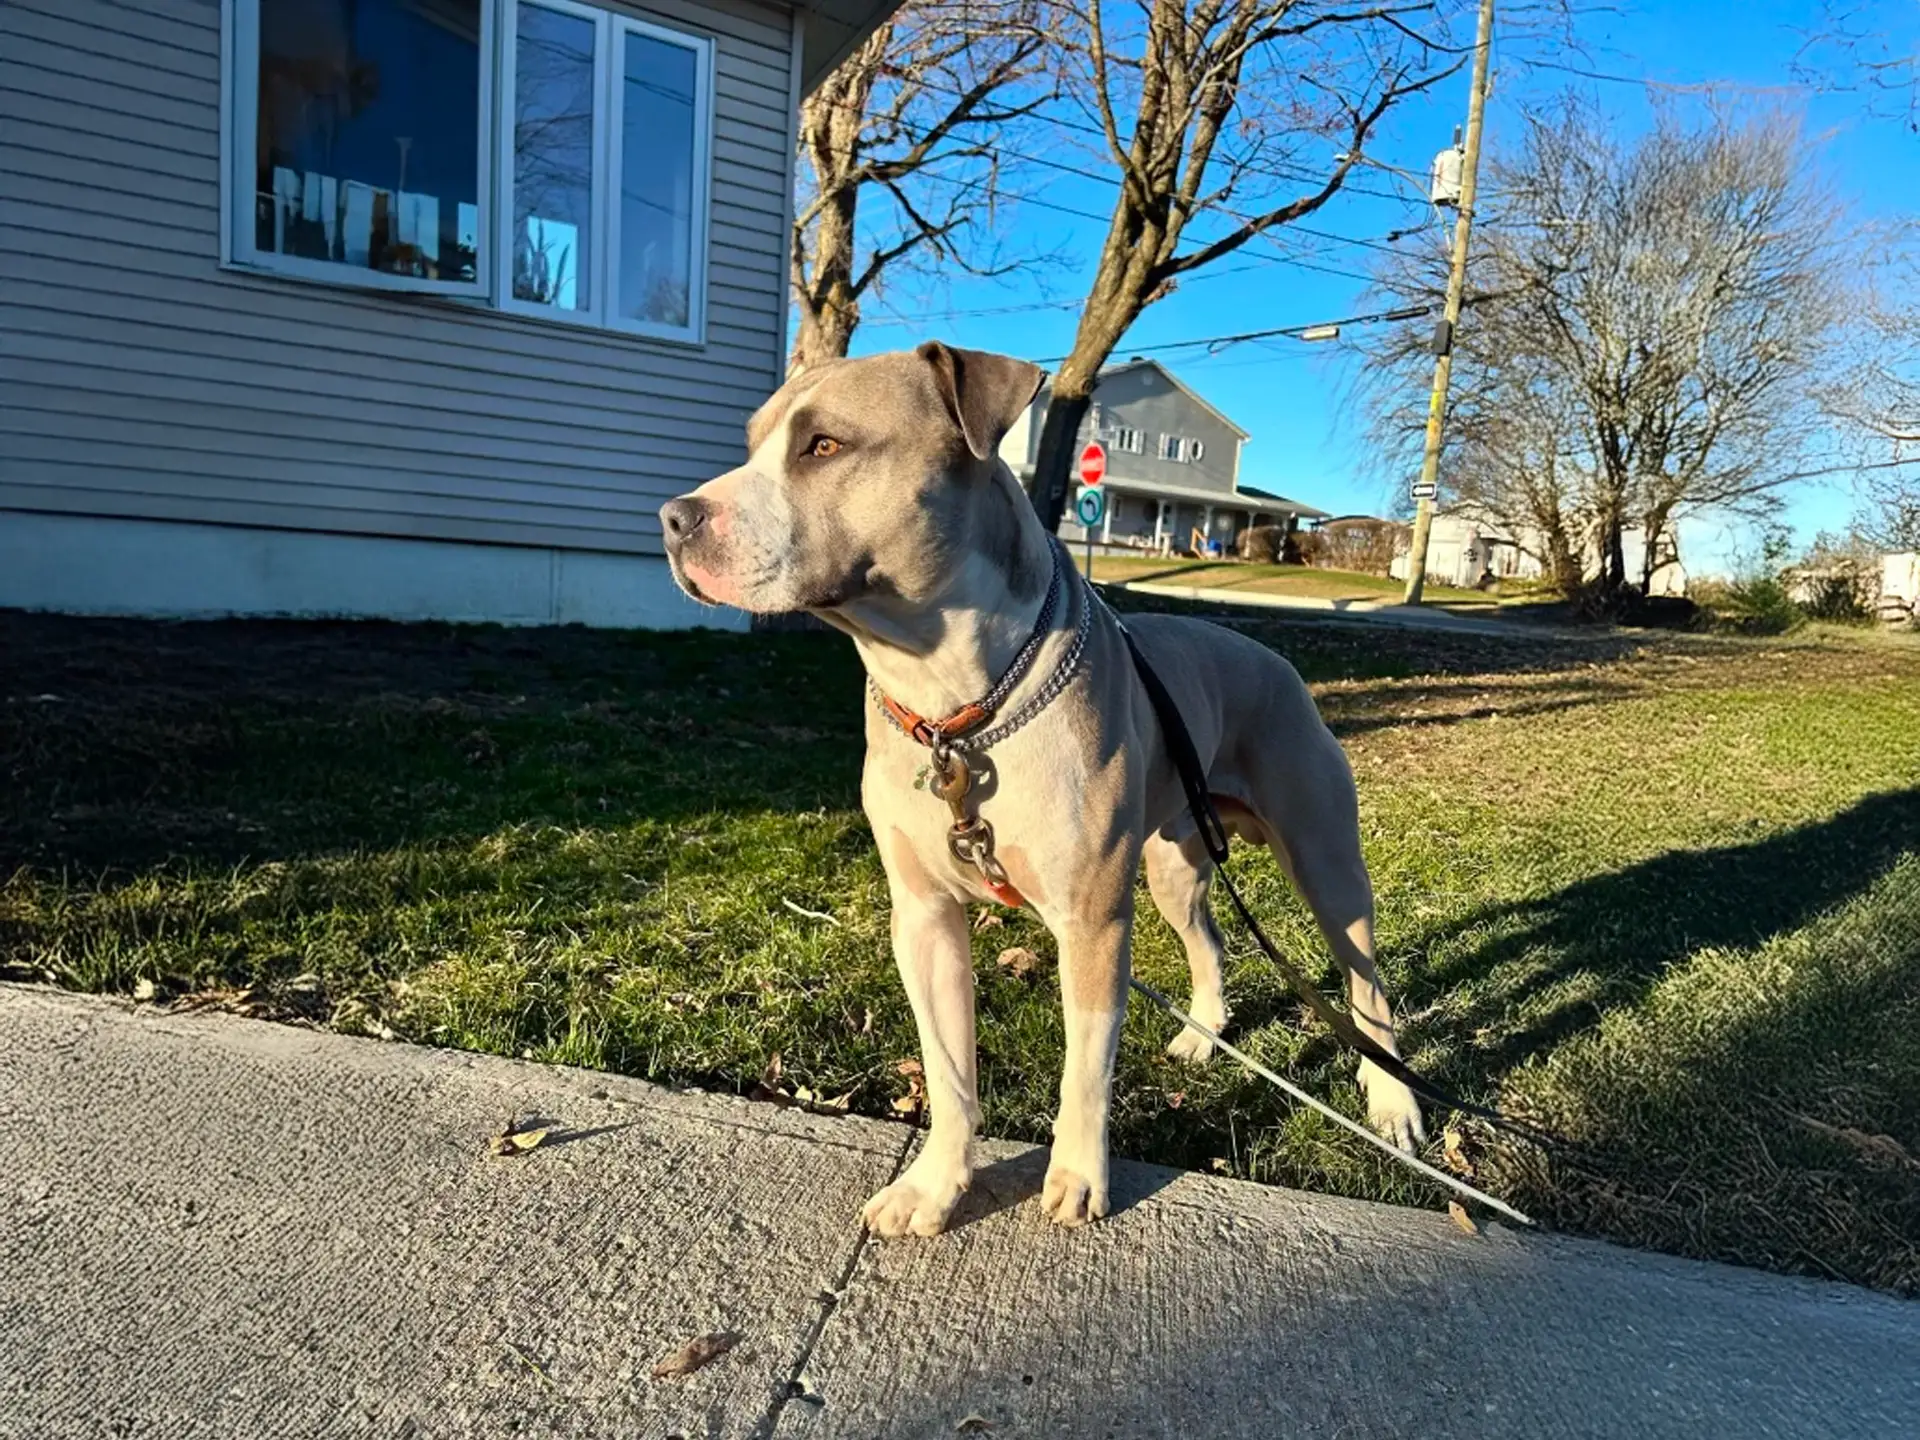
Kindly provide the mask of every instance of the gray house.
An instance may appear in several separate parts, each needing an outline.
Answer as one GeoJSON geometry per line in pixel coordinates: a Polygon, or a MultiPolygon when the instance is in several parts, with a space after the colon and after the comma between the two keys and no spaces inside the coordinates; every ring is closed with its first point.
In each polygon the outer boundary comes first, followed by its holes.
{"type": "Polygon", "coordinates": [[[714,623],[670,586],[655,515],[659,502],[740,461],[745,418],[783,377],[794,132],[798,100],[898,4],[892,0],[3,0],[0,20],[0,605],[101,613],[291,613],[635,624],[714,623]]]}
{"type": "MultiPolygon", "coordinates": [[[[1163,552],[1196,550],[1212,542],[1229,554],[1240,531],[1255,525],[1277,525],[1289,531],[1326,513],[1274,493],[1239,483],[1240,453],[1248,434],[1155,360],[1138,358],[1102,371],[1095,382],[1092,406],[1080,429],[1080,443],[1097,438],[1108,454],[1108,508],[1094,538],[1099,544],[1163,552]]],[[[1003,442],[1001,454],[1024,482],[1032,477],[1051,393],[1045,387],[1003,442]]],[[[1086,533],[1070,513],[1059,530],[1064,539],[1083,540],[1086,533]]]]}

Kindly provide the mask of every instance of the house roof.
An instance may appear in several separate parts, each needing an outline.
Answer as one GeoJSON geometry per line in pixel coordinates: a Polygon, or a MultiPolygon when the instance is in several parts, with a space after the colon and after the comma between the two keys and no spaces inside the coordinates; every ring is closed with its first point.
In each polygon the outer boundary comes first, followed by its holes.
{"type": "Polygon", "coordinates": [[[1252,498],[1259,502],[1281,505],[1303,519],[1318,519],[1327,518],[1329,513],[1262,488],[1241,484],[1236,488],[1239,496],[1252,498]]]}
{"type": "Polygon", "coordinates": [[[1163,364],[1151,358],[1139,358],[1121,364],[1104,367],[1096,378],[1096,386],[1099,378],[1148,367],[1156,369],[1173,385],[1234,432],[1242,440],[1249,438],[1249,433],[1240,427],[1184,382],[1163,364]]]}
{"type": "Polygon", "coordinates": [[[1117,492],[1210,504],[1222,509],[1248,508],[1256,510],[1285,509],[1305,519],[1317,518],[1325,513],[1287,498],[1244,485],[1231,492],[1171,484],[1149,479],[1115,476],[1110,472],[1101,484],[1117,492]]]}
{"type": "Polygon", "coordinates": [[[844,60],[899,8],[902,0],[796,0],[804,25],[801,62],[802,95],[809,94],[844,60]]]}

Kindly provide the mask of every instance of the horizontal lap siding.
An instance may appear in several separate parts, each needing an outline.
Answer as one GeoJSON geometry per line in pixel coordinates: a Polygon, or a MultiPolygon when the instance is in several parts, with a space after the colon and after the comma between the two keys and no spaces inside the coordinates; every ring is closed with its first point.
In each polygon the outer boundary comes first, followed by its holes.
{"type": "Polygon", "coordinates": [[[219,5],[216,0],[5,0],[0,5],[0,472],[0,507],[646,553],[658,551],[657,504],[740,461],[744,420],[780,379],[790,32],[785,14],[744,1],[651,4],[632,12],[716,38],[714,170],[704,347],[669,346],[512,316],[456,302],[311,285],[219,270],[219,5]]]}

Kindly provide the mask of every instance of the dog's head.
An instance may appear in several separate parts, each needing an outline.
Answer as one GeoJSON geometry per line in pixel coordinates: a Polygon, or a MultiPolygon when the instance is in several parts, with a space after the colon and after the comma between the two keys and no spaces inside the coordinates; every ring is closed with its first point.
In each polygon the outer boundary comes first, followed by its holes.
{"type": "Polygon", "coordinates": [[[1044,373],[1024,361],[927,342],[914,351],[835,361],[805,371],[786,382],[749,421],[747,463],[664,505],[659,515],[675,581],[693,598],[761,613],[836,609],[868,595],[885,593],[914,599],[933,594],[979,544],[982,510],[997,516],[1000,530],[1013,523],[1002,488],[994,486],[1000,441],[1037,392],[1044,373]]]}

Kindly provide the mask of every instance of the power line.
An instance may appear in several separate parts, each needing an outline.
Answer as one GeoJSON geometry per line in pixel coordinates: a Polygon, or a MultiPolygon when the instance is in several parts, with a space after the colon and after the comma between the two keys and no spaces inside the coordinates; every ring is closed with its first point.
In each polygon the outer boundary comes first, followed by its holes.
{"type": "Polygon", "coordinates": [[[1534,59],[1517,62],[1528,67],[1557,71],[1592,80],[1632,85],[1678,93],[1696,93],[1720,90],[1735,90],[1755,94],[1807,94],[1810,87],[1800,84],[1783,84],[1765,85],[1723,79],[1685,82],[1662,81],[1650,77],[1625,75],[1592,70],[1552,61],[1534,59]]]}
{"type": "MultiPolygon", "coordinates": [[[[1127,347],[1132,353],[1143,354],[1193,348],[1204,348],[1211,354],[1237,344],[1281,337],[1297,337],[1308,331],[1331,326],[1339,327],[1400,321],[1419,318],[1431,314],[1439,307],[1432,303],[1321,321],[1208,337],[1127,347]]],[[[1062,355],[1033,362],[1043,366],[1061,363],[1069,357],[1062,355]]]]}
{"type": "MultiPolygon", "coordinates": [[[[1112,214],[1102,214],[1026,195],[1011,194],[1006,197],[1009,201],[1097,222],[1103,225],[1111,224],[1112,214]]],[[[1342,269],[1284,255],[1274,257],[1270,263],[1281,264],[1369,283],[1375,278],[1362,272],[1342,269]]],[[[984,179],[965,180],[929,170],[918,172],[919,178],[935,181],[962,189],[978,189],[986,183],[984,179]]],[[[1357,242],[1372,245],[1378,242],[1357,242]]],[[[1288,226],[1275,229],[1295,228],[1288,226]]]]}
{"type": "MultiPolygon", "coordinates": [[[[1100,126],[1049,113],[1030,112],[1018,118],[1093,136],[1105,142],[1107,132],[1100,126]]],[[[1251,173],[1296,183],[1314,183],[1318,178],[1304,166],[1287,166],[1292,173],[1285,173],[1279,168],[1248,167],[1251,173]]],[[[1411,203],[1405,194],[1343,182],[1341,192],[1391,200],[1404,204],[1411,203]]],[[[940,85],[922,77],[913,83],[921,89],[962,99],[971,93],[956,87],[940,85]]],[[[1008,152],[1026,160],[1067,168],[1037,157],[1020,155],[1016,152],[1008,152]]],[[[903,121],[896,121],[900,128],[910,133],[916,128],[903,121]]],[[[1131,142],[1123,137],[1122,148],[1131,142]]]]}

